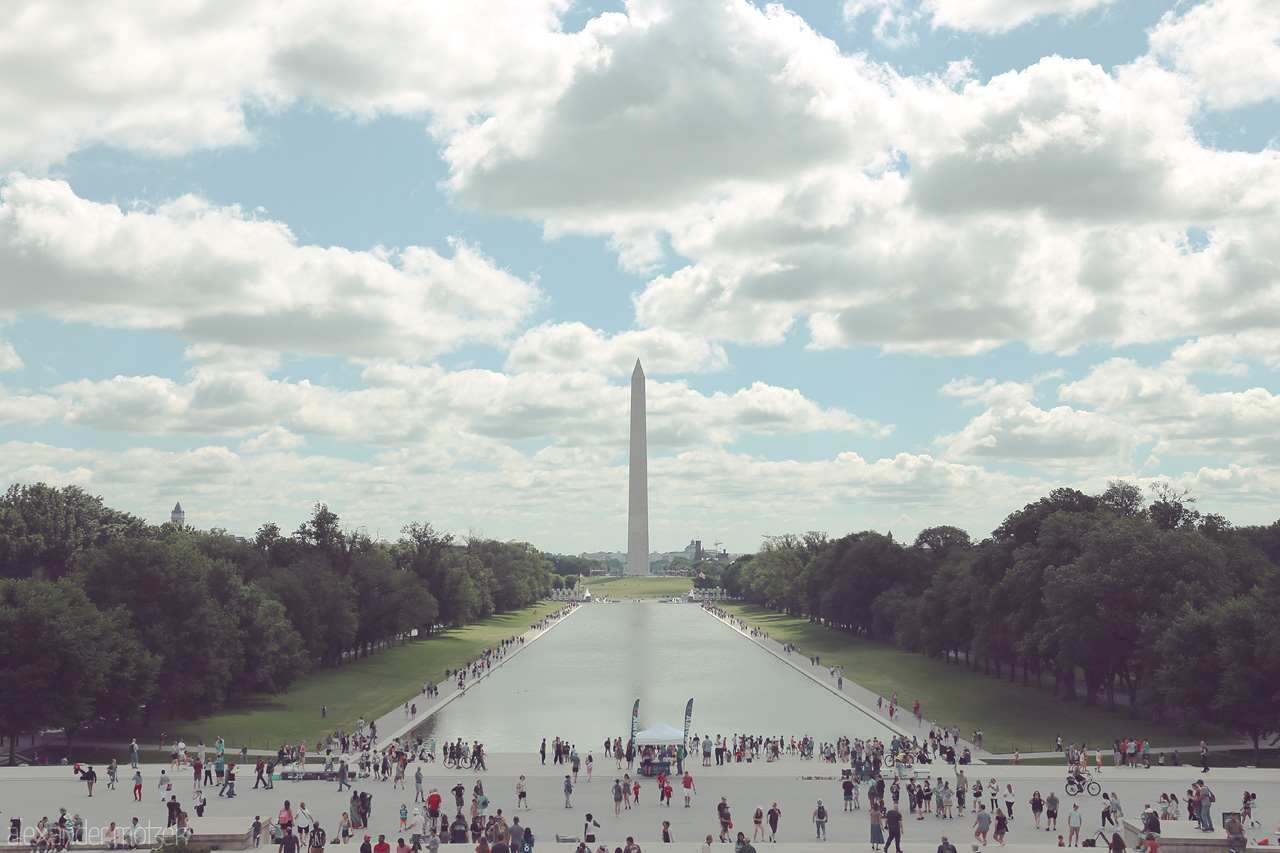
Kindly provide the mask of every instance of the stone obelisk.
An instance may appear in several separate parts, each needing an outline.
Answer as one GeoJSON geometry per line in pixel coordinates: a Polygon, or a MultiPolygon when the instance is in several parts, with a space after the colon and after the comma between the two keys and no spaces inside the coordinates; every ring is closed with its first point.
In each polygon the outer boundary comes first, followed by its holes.
{"type": "Polygon", "coordinates": [[[626,574],[630,576],[650,576],[647,471],[647,438],[645,376],[638,358],[631,380],[631,394],[629,468],[628,541],[626,574]]]}

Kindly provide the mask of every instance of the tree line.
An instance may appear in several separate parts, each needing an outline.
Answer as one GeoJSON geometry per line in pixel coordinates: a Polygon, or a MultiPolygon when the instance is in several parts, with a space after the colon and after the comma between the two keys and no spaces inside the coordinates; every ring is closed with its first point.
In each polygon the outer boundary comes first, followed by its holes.
{"type": "Polygon", "coordinates": [[[1097,496],[1062,487],[1008,515],[989,537],[977,542],[953,525],[927,528],[909,545],[872,530],[833,539],[819,532],[768,538],[758,551],[725,567],[713,581],[737,597],[878,641],[1044,689],[1051,682],[1054,695],[1115,711],[1117,690],[1127,698],[1131,716],[1145,708],[1158,723],[1175,715],[1184,727],[1204,722],[1251,738],[1256,753],[1263,738],[1280,733],[1280,564],[1280,521],[1268,526],[1235,527],[1222,516],[1197,512],[1193,497],[1162,484],[1148,499],[1135,484],[1116,480],[1097,496]]]}
{"type": "Polygon", "coordinates": [[[460,540],[425,523],[409,523],[395,542],[373,540],[363,529],[347,529],[325,504],[317,504],[308,520],[287,536],[273,523],[262,524],[253,540],[231,537],[221,530],[201,532],[171,524],[149,525],[74,486],[58,488],[39,484],[10,487],[0,498],[0,656],[0,732],[11,738],[11,759],[18,734],[64,728],[69,734],[84,726],[159,713],[189,717],[212,713],[237,694],[281,692],[299,677],[408,640],[531,604],[546,596],[554,582],[548,557],[529,545],[470,536],[460,540]]]}

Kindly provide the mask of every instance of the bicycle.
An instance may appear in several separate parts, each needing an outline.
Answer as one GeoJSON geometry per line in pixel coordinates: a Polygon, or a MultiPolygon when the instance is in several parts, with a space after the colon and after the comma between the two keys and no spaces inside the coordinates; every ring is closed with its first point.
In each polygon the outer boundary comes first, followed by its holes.
{"type": "Polygon", "coordinates": [[[472,762],[469,756],[461,755],[456,757],[448,756],[443,759],[443,766],[448,769],[470,769],[472,762]]]}
{"type": "Polygon", "coordinates": [[[1092,775],[1086,771],[1086,773],[1068,776],[1065,784],[1066,792],[1070,797],[1085,793],[1091,796],[1098,796],[1101,792],[1101,787],[1099,783],[1093,780],[1092,775]]]}

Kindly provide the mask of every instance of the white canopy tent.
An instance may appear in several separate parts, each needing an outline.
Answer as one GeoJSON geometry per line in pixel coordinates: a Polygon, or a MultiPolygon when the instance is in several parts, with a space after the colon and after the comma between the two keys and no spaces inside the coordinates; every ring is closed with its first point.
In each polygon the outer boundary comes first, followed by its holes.
{"type": "Polygon", "coordinates": [[[637,733],[635,740],[637,745],[641,746],[648,745],[678,745],[684,743],[683,732],[664,723],[659,722],[650,728],[637,733]]]}

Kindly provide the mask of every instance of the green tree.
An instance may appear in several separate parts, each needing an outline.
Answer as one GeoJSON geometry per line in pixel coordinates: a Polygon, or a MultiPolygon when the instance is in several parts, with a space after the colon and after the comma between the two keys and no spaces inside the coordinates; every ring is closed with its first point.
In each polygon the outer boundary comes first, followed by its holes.
{"type": "Polygon", "coordinates": [[[124,538],[140,538],[147,535],[146,525],[141,519],[105,506],[101,498],[90,495],[76,485],[59,488],[37,483],[32,485],[12,485],[0,498],[0,576],[56,579],[70,572],[78,555],[124,538]]]}
{"type": "Polygon", "coordinates": [[[144,540],[123,540],[83,555],[77,575],[89,596],[101,608],[124,608],[146,648],[160,659],[155,702],[171,714],[204,714],[218,707],[226,694],[233,674],[233,660],[240,647],[234,620],[218,606],[209,582],[211,562],[188,541],[166,543],[144,540]]]}
{"type": "Polygon", "coordinates": [[[147,700],[153,686],[157,663],[138,641],[121,611],[104,612],[94,605],[79,586],[67,578],[56,582],[0,579],[0,636],[6,638],[0,646],[0,728],[10,740],[10,763],[14,763],[18,735],[47,728],[66,728],[69,738],[78,726],[97,720],[115,720],[129,717],[147,700]]]}

